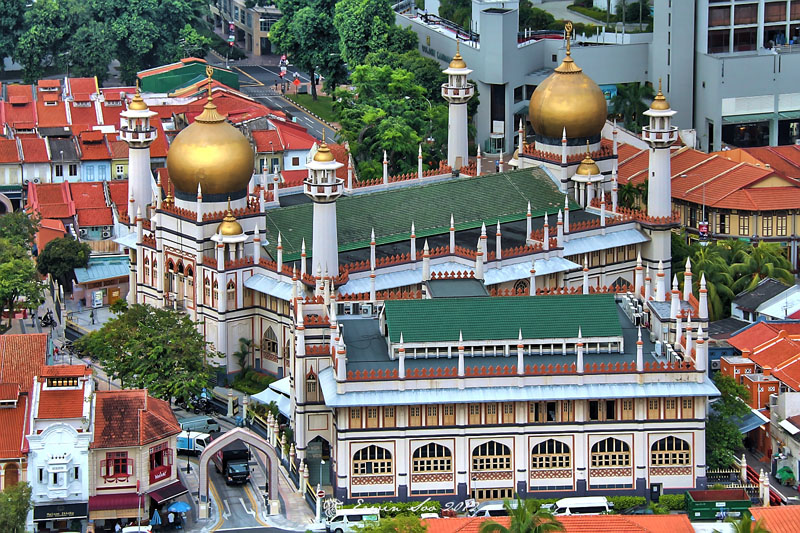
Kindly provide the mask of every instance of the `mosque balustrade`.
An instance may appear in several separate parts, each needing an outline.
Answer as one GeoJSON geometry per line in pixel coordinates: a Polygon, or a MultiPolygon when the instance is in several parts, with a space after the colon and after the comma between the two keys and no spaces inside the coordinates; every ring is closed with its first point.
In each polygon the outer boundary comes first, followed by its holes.
{"type": "Polygon", "coordinates": [[[169,213],[174,215],[180,218],[187,220],[196,221],[197,213],[188,209],[177,207],[174,203],[162,202],[161,207],[161,211],[169,213]]]}
{"type": "Polygon", "coordinates": [[[147,247],[149,247],[153,249],[156,249],[156,242],[155,238],[150,235],[143,235],[141,244],[147,247]]]}
{"type": "Polygon", "coordinates": [[[648,142],[671,144],[677,141],[678,135],[678,128],[675,126],[671,126],[667,128],[656,128],[649,126],[644,126],[642,132],[642,139],[648,142]]]}
{"type": "Polygon", "coordinates": [[[471,83],[460,87],[447,84],[442,84],[441,91],[442,97],[450,101],[459,102],[465,101],[474,96],[474,87],[471,83]]]}
{"type": "Polygon", "coordinates": [[[225,270],[231,270],[244,267],[251,266],[255,263],[252,257],[244,257],[237,259],[224,261],[225,270]]]}
{"type": "Polygon", "coordinates": [[[134,128],[136,129],[122,128],[120,131],[120,136],[124,141],[136,143],[139,142],[151,142],[155,140],[157,136],[157,130],[152,127],[148,128],[134,128]]]}
{"type": "MultiPolygon", "coordinates": [[[[443,175],[452,174],[452,167],[448,166],[445,161],[440,161],[439,166],[422,172],[422,178],[443,175]]],[[[383,182],[383,177],[379,177],[369,180],[358,180],[353,183],[353,188],[380,187],[387,185],[383,182]]],[[[418,179],[420,177],[416,172],[408,173],[389,176],[387,179],[388,183],[396,183],[418,179]]]]}
{"type": "MultiPolygon", "coordinates": [[[[560,152],[553,152],[537,150],[535,143],[524,145],[522,154],[543,161],[555,161],[560,162],[562,157],[560,152]]],[[[602,138],[599,149],[590,152],[589,156],[596,161],[613,157],[613,147],[612,142],[602,138]]],[[[567,156],[567,164],[580,163],[586,156],[586,152],[574,153],[567,156]]]]}
{"type": "MultiPolygon", "coordinates": [[[[546,363],[538,364],[526,364],[522,373],[518,373],[516,364],[480,365],[465,365],[463,374],[459,375],[457,366],[446,366],[406,368],[405,373],[405,379],[481,378],[492,377],[546,376],[563,375],[579,375],[575,362],[559,364],[546,363]]],[[[606,374],[659,373],[671,372],[676,373],[697,371],[692,361],[683,362],[644,362],[642,373],[637,371],[635,361],[627,362],[585,364],[583,375],[606,374]]],[[[399,379],[399,370],[395,369],[377,369],[347,370],[347,381],[375,381],[399,379]]]]}
{"type": "MultiPolygon", "coordinates": [[[[422,299],[422,291],[387,290],[385,291],[376,291],[375,297],[375,302],[381,302],[387,300],[401,300],[422,299]]],[[[340,301],[355,302],[369,302],[371,301],[369,293],[349,293],[351,294],[338,295],[337,298],[340,301]]]]}
{"type": "Polygon", "coordinates": [[[213,257],[207,256],[203,256],[202,264],[210,268],[216,269],[217,267],[217,259],[213,257]]]}
{"type": "MultiPolygon", "coordinates": [[[[259,199],[252,197],[248,197],[247,206],[243,208],[232,209],[233,216],[237,218],[252,215],[260,214],[260,203],[259,199]]],[[[221,221],[224,217],[227,211],[216,211],[216,212],[203,213],[203,221],[221,221]]]]}

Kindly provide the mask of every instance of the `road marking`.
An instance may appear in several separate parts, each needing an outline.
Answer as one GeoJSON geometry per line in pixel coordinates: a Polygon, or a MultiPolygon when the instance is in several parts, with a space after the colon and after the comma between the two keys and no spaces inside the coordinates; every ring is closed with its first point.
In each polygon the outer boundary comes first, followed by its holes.
{"type": "Polygon", "coordinates": [[[209,488],[216,503],[221,515],[220,519],[210,531],[213,532],[218,530],[223,525],[225,520],[222,516],[222,504],[218,494],[213,484],[209,478],[208,484],[209,488]]]}
{"type": "MultiPolygon", "coordinates": [[[[250,490],[249,486],[245,483],[244,488],[246,494],[250,500],[254,510],[258,508],[258,506],[255,501],[254,497],[250,490]]],[[[266,527],[270,527],[268,524],[261,520],[260,516],[254,512],[253,515],[257,522],[266,527]]],[[[267,513],[269,513],[269,509],[267,509],[267,513]]]]}
{"type": "Polygon", "coordinates": [[[241,68],[237,67],[233,67],[233,69],[237,70],[237,71],[246,76],[252,80],[258,85],[256,86],[264,86],[264,84],[260,81],[244,71],[241,68]]]}
{"type": "Polygon", "coordinates": [[[231,515],[232,514],[229,507],[228,500],[224,500],[224,506],[227,511],[228,512],[222,511],[223,520],[227,520],[231,515]]]}

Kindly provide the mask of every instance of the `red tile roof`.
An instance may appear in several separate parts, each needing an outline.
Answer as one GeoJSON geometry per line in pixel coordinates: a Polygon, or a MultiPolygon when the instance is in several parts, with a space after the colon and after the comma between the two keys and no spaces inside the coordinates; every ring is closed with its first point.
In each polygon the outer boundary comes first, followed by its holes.
{"type": "Polygon", "coordinates": [[[49,365],[42,368],[39,374],[40,378],[57,377],[76,377],[91,376],[92,372],[91,367],[84,365],[49,365]]]}
{"type": "Polygon", "coordinates": [[[91,448],[110,448],[143,445],[179,433],[181,429],[168,403],[148,396],[145,390],[117,390],[113,391],[96,391],[96,400],[94,438],[91,448]]]}
{"type": "Polygon", "coordinates": [[[160,117],[153,117],[151,120],[151,126],[156,128],[158,130],[156,138],[150,146],[150,152],[151,158],[167,158],[168,145],[162,123],[160,117]]]}
{"type": "Polygon", "coordinates": [[[15,101],[20,103],[33,101],[33,86],[31,85],[11,84],[6,87],[8,101],[14,99],[15,101]]]}
{"type": "Polygon", "coordinates": [[[98,87],[96,78],[92,77],[85,78],[68,78],[68,88],[69,92],[77,101],[87,101],[82,99],[88,97],[92,94],[97,93],[98,87]],[[78,99],[80,95],[81,100],[78,99]]]}
{"type": "Polygon", "coordinates": [[[741,351],[747,350],[752,351],[767,342],[777,337],[781,330],[785,331],[789,337],[800,337],[800,322],[786,321],[771,322],[759,321],[743,330],[738,334],[729,338],[728,342],[735,348],[741,351]]]}
{"type": "Polygon", "coordinates": [[[22,154],[22,159],[24,163],[45,163],[49,162],[49,157],[47,151],[47,145],[45,140],[40,138],[22,138],[21,140],[22,154]]]}
{"type": "Polygon", "coordinates": [[[108,207],[107,206],[104,189],[102,182],[76,182],[69,184],[70,193],[77,209],[108,207]]]}
{"type": "Polygon", "coordinates": [[[127,143],[123,141],[117,140],[115,135],[107,135],[107,140],[111,151],[112,159],[128,159],[129,155],[129,147],[127,143]]]}
{"type": "Polygon", "coordinates": [[[36,418],[41,419],[67,419],[80,418],[83,416],[84,398],[84,392],[83,387],[78,389],[66,390],[42,389],[39,395],[38,406],[36,414],[36,418]]]}
{"type": "Polygon", "coordinates": [[[64,183],[55,183],[51,184],[39,184],[34,187],[36,197],[40,203],[45,204],[63,203],[68,201],[67,195],[69,191],[67,190],[64,183]]]}
{"type": "Polygon", "coordinates": [[[779,337],[773,341],[769,341],[760,347],[757,348],[749,354],[750,359],[758,365],[765,368],[775,368],[790,361],[800,356],[800,343],[784,337],[779,337]]]}
{"type": "Polygon", "coordinates": [[[0,138],[0,163],[19,163],[21,160],[16,140],[14,139],[4,139],[0,138]]]}
{"type": "Polygon", "coordinates": [[[281,138],[285,150],[310,150],[316,141],[316,139],[307,133],[307,131],[302,126],[298,126],[292,123],[275,121],[276,128],[281,138]]]}
{"type": "Polygon", "coordinates": [[[3,429],[0,433],[0,458],[5,459],[14,459],[24,457],[26,425],[28,411],[29,401],[27,394],[20,396],[15,408],[8,408],[0,409],[0,425],[3,429]]]}
{"type": "Polygon", "coordinates": [[[15,85],[7,85],[6,92],[7,97],[4,107],[5,122],[14,128],[25,129],[30,129],[34,127],[37,119],[36,112],[36,107],[33,102],[32,85],[15,85]]]}
{"type": "Polygon", "coordinates": [[[256,151],[261,153],[280,152],[283,150],[283,146],[277,130],[256,130],[251,132],[256,145],[256,151]]]}
{"type": "Polygon", "coordinates": [[[763,525],[772,533],[796,533],[798,529],[798,522],[800,522],[800,507],[796,506],[781,506],[779,507],[752,507],[749,511],[756,520],[763,520],[763,525]]]}
{"type": "Polygon", "coordinates": [[[93,126],[99,125],[99,123],[95,107],[93,101],[88,107],[84,105],[76,105],[76,102],[70,102],[70,116],[73,127],[76,125],[83,125],[88,129],[93,126]]]}
{"type": "Polygon", "coordinates": [[[787,177],[800,179],[800,146],[796,145],[786,145],[784,146],[744,148],[740,149],[748,154],[754,159],[759,161],[764,165],[768,165],[776,171],[787,177]]]}
{"type": "Polygon", "coordinates": [[[21,386],[16,383],[0,383],[0,401],[6,401],[17,400],[21,392],[21,386]]]}
{"type": "Polygon", "coordinates": [[[61,84],[60,79],[42,79],[44,80],[39,80],[37,85],[40,90],[44,88],[60,88],[61,84]]]}
{"type": "Polygon", "coordinates": [[[293,187],[298,186],[302,184],[304,179],[308,178],[308,170],[282,170],[281,174],[283,181],[282,187],[293,187]]]}
{"type": "Polygon", "coordinates": [[[105,207],[103,208],[97,208],[77,209],[78,225],[82,227],[107,226],[113,225],[113,215],[111,207],[105,207]]]}
{"type": "Polygon", "coordinates": [[[37,334],[7,334],[0,336],[0,383],[15,383],[20,385],[23,392],[28,392],[32,387],[34,377],[46,363],[47,343],[47,333],[37,334]]]}
{"type": "Polygon", "coordinates": [[[79,139],[79,145],[81,153],[81,160],[111,160],[111,154],[108,145],[106,144],[104,135],[99,131],[85,131],[80,134],[79,139]]]}
{"type": "Polygon", "coordinates": [[[67,204],[41,204],[37,210],[41,217],[52,219],[63,219],[71,217],[75,214],[74,208],[67,204]]]}
{"type": "Polygon", "coordinates": [[[347,175],[348,153],[345,146],[342,144],[327,144],[337,162],[341,162],[343,166],[337,169],[336,176],[346,181],[347,175]]]}
{"type": "Polygon", "coordinates": [[[39,230],[36,235],[36,246],[39,251],[43,250],[49,242],[57,238],[62,238],[66,233],[63,223],[59,220],[47,219],[42,219],[39,230]]]}
{"type": "MultiPolygon", "coordinates": [[[[617,515],[579,516],[558,516],[558,521],[563,525],[565,533],[596,533],[604,531],[627,533],[693,533],[694,529],[686,515],[633,516],[629,515],[617,515]]],[[[510,517],[497,517],[491,518],[471,517],[469,518],[449,518],[429,519],[424,521],[427,526],[427,533],[478,533],[481,524],[487,520],[492,520],[506,527],[510,525],[510,517]]]]}
{"type": "Polygon", "coordinates": [[[126,210],[129,199],[128,196],[128,180],[114,180],[107,183],[109,193],[112,203],[116,205],[119,210],[126,210]]]}
{"type": "Polygon", "coordinates": [[[38,127],[66,127],[69,125],[66,113],[65,103],[61,102],[57,102],[56,105],[47,105],[41,100],[36,101],[37,123],[38,127]]]}

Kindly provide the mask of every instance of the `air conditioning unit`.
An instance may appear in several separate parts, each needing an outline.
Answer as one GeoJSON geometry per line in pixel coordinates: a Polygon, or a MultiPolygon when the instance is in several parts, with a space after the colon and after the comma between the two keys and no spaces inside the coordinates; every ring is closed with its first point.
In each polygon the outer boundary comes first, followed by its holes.
{"type": "Polygon", "coordinates": [[[713,360],[710,362],[710,366],[711,370],[720,370],[720,360],[713,360]]]}
{"type": "Polygon", "coordinates": [[[636,313],[634,314],[633,315],[633,319],[632,321],[634,326],[640,326],[641,324],[641,315],[640,313],[636,313]]]}
{"type": "Polygon", "coordinates": [[[33,181],[35,184],[39,184],[40,182],[40,178],[36,177],[33,181]]]}
{"type": "Polygon", "coordinates": [[[792,455],[792,453],[789,447],[788,446],[784,446],[781,450],[782,454],[786,456],[787,457],[791,457],[792,455]]]}
{"type": "Polygon", "coordinates": [[[111,236],[111,232],[109,231],[103,231],[102,233],[102,237],[105,238],[110,238],[111,236]]]}
{"type": "Polygon", "coordinates": [[[366,316],[368,316],[372,314],[373,305],[369,304],[362,304],[361,307],[361,315],[366,316]]]}
{"type": "Polygon", "coordinates": [[[79,230],[79,234],[81,237],[85,237],[87,234],[87,230],[82,228],[79,230]]]}

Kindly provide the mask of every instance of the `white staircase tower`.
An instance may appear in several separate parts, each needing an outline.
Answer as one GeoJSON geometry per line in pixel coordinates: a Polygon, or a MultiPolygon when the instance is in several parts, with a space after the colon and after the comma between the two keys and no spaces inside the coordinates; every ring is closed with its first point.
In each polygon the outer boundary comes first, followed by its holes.
{"type": "Polygon", "coordinates": [[[449,65],[443,72],[448,75],[448,82],[441,85],[442,97],[449,102],[448,145],[447,162],[449,166],[455,170],[468,164],[467,109],[467,103],[474,94],[474,86],[466,81],[472,70],[468,68],[460,53],[460,45],[457,39],[457,51],[449,65]]]}
{"type": "Polygon", "coordinates": [[[323,141],[312,158],[306,165],[309,170],[309,176],[304,182],[304,192],[313,202],[312,274],[321,272],[331,276],[338,276],[338,247],[336,201],[343,193],[344,180],[336,176],[336,171],[344,165],[335,159],[323,138],[323,141]]]}

